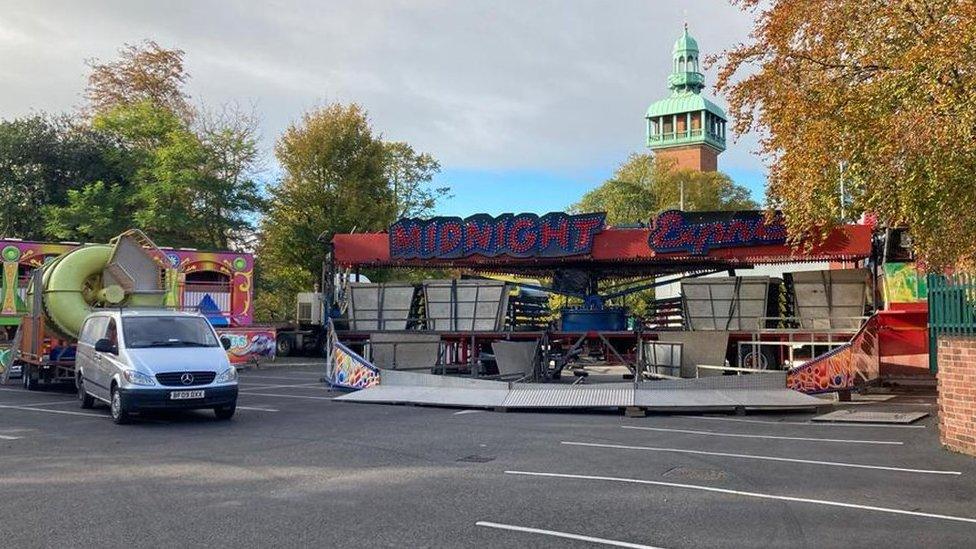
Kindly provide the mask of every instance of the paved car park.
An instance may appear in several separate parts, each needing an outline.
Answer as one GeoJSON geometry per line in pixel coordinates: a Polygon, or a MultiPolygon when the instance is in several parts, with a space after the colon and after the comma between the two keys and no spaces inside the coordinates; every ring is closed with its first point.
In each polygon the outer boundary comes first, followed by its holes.
{"type": "Polygon", "coordinates": [[[976,534],[976,461],[939,448],[933,398],[903,398],[857,405],[866,410],[930,411],[932,415],[911,426],[813,425],[809,413],[730,415],[656,415],[630,419],[619,413],[515,413],[333,402],[317,367],[300,365],[243,372],[238,413],[231,422],[217,422],[209,411],[160,414],[128,426],[113,425],[104,406],[82,411],[70,391],[27,392],[15,385],[0,387],[0,539],[5,547],[118,546],[526,547],[541,546],[705,547],[970,546],[976,534]]]}

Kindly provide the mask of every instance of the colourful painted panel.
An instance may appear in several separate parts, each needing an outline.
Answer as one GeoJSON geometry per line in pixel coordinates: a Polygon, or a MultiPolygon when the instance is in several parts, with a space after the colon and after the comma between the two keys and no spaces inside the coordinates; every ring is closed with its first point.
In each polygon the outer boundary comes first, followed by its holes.
{"type": "Polygon", "coordinates": [[[894,303],[910,303],[926,301],[928,296],[927,279],[925,275],[919,273],[914,263],[886,263],[883,267],[885,302],[889,304],[894,303]]]}
{"type": "Polygon", "coordinates": [[[276,333],[274,328],[266,327],[250,327],[248,328],[217,328],[217,332],[221,339],[230,341],[230,347],[226,352],[232,364],[242,364],[272,360],[275,356],[276,333]]]}
{"type": "Polygon", "coordinates": [[[787,387],[800,392],[811,394],[851,390],[862,380],[866,381],[877,378],[880,374],[880,357],[878,339],[880,321],[878,315],[874,315],[866,322],[851,341],[811,360],[789,371],[787,375],[787,387]]]}
{"type": "Polygon", "coordinates": [[[12,349],[9,343],[0,343],[0,373],[4,372],[10,365],[12,361],[12,349]]]}
{"type": "Polygon", "coordinates": [[[852,351],[850,343],[848,343],[814,359],[789,372],[787,378],[787,385],[790,389],[809,394],[848,390],[854,387],[858,376],[853,368],[852,351]]]}
{"type": "MultiPolygon", "coordinates": [[[[161,248],[166,257],[157,258],[168,269],[165,283],[167,290],[166,306],[190,308],[198,307],[200,303],[185,303],[183,285],[187,274],[206,271],[219,273],[227,279],[230,304],[226,322],[231,326],[250,326],[253,321],[253,258],[251,254],[226,251],[210,252],[188,249],[161,248]]],[[[32,269],[42,266],[47,259],[63,254],[81,245],[74,243],[50,243],[13,240],[0,240],[0,259],[3,263],[0,282],[0,325],[7,319],[16,324],[16,319],[25,312],[18,305],[16,295],[18,286],[17,273],[19,265],[32,269]],[[7,283],[12,279],[14,284],[7,283]]]]}
{"type": "Polygon", "coordinates": [[[350,389],[363,389],[380,384],[380,370],[341,343],[335,342],[331,350],[331,357],[334,362],[329,379],[330,385],[350,389]]]}

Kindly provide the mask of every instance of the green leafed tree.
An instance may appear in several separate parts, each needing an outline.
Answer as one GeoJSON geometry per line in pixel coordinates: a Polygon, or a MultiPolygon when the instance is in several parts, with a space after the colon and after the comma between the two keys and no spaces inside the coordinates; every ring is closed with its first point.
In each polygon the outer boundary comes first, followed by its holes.
{"type": "Polygon", "coordinates": [[[327,251],[323,240],[335,233],[376,231],[385,230],[394,216],[394,199],[386,175],[387,149],[371,127],[366,113],[360,106],[335,103],[307,112],[301,120],[291,125],[276,142],[275,153],[283,172],[282,180],[270,189],[269,211],[261,223],[262,240],[258,251],[262,270],[261,291],[257,305],[259,315],[270,320],[288,318],[292,315],[294,293],[298,288],[309,289],[318,278],[327,251]]]}
{"type": "Polygon", "coordinates": [[[406,142],[388,142],[383,144],[386,152],[385,174],[391,187],[394,199],[394,219],[404,217],[422,217],[431,215],[439,199],[449,198],[449,187],[431,187],[434,176],[440,172],[440,164],[430,153],[418,153],[406,142]]]}
{"type": "Polygon", "coordinates": [[[91,119],[92,129],[113,145],[110,156],[124,174],[120,179],[90,182],[67,194],[63,202],[46,204],[46,234],[63,239],[100,241],[117,234],[116,229],[132,227],[142,229],[161,245],[218,249],[237,246],[253,229],[253,217],[263,203],[258,186],[251,175],[257,156],[254,132],[219,119],[199,129],[193,128],[173,112],[148,101],[117,105],[91,119]]]}
{"type": "Polygon", "coordinates": [[[129,198],[125,187],[117,184],[107,184],[102,181],[96,181],[81,188],[67,191],[67,203],[63,205],[46,205],[41,209],[42,217],[45,221],[45,233],[57,239],[99,242],[104,242],[133,226],[131,217],[125,213],[129,211],[129,198]]]}
{"type": "Polygon", "coordinates": [[[675,170],[671,164],[655,158],[651,155],[634,153],[614,173],[612,177],[595,189],[585,194],[579,202],[571,206],[571,210],[577,212],[607,211],[607,222],[611,224],[632,224],[647,221],[661,211],[679,208],[683,186],[685,211],[719,211],[756,209],[758,205],[751,199],[748,189],[736,184],[725,174],[718,172],[703,172],[675,170]]]}
{"type": "Polygon", "coordinates": [[[129,170],[122,160],[122,154],[117,144],[106,136],[65,116],[38,115],[29,117],[0,122],[0,236],[39,240],[48,236],[45,230],[45,221],[41,213],[43,207],[51,205],[60,206],[67,203],[70,191],[82,189],[87,183],[97,181],[125,181],[129,170]]]}

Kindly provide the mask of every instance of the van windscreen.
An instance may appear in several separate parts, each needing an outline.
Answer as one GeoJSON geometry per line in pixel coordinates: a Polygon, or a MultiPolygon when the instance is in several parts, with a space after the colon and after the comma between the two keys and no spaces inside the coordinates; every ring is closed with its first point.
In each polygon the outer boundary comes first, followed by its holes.
{"type": "Polygon", "coordinates": [[[145,316],[124,318],[122,322],[125,345],[128,348],[173,347],[215,347],[219,345],[208,322],[204,318],[186,317],[145,316]]]}

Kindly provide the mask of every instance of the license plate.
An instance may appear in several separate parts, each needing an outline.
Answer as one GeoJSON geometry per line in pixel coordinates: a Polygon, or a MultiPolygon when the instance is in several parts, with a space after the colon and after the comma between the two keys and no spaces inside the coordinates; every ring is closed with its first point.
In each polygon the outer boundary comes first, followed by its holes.
{"type": "Polygon", "coordinates": [[[194,390],[192,391],[174,391],[170,393],[170,399],[174,400],[193,399],[204,398],[205,394],[205,390],[194,390]]]}

